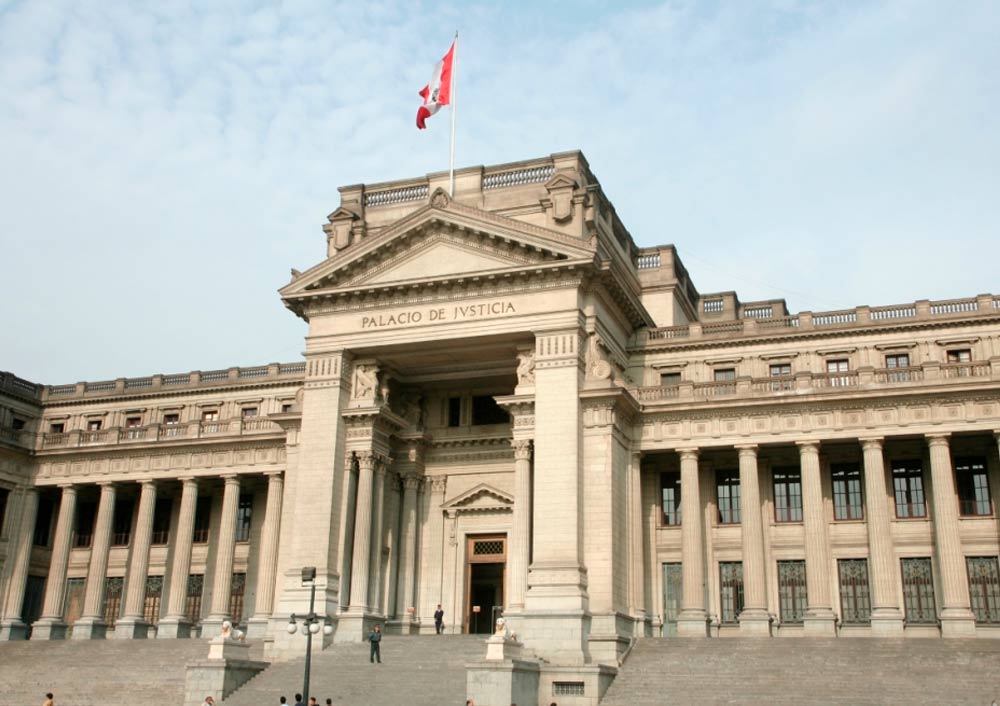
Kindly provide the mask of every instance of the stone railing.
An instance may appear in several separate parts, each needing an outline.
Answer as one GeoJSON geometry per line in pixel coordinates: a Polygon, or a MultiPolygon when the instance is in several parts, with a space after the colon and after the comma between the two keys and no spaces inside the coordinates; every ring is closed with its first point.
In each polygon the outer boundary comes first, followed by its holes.
{"type": "Polygon", "coordinates": [[[811,394],[831,394],[856,390],[888,389],[895,386],[912,387],[961,383],[966,380],[970,384],[983,382],[985,378],[1000,379],[1000,367],[984,361],[949,365],[931,362],[905,368],[863,368],[852,371],[828,373],[798,372],[792,375],[758,378],[743,377],[728,381],[704,382],[682,381],[676,384],[633,388],[631,393],[640,403],[673,402],[693,402],[707,399],[730,398],[734,399],[811,394]]]}
{"type": "Polygon", "coordinates": [[[635,337],[635,344],[639,346],[678,339],[712,339],[766,335],[782,330],[812,331],[854,327],[872,324],[882,324],[932,320],[940,318],[981,314],[996,315],[1000,309],[1000,296],[985,294],[977,297],[933,302],[926,299],[910,304],[876,307],[858,307],[854,309],[825,312],[804,312],[790,316],[767,318],[745,318],[732,321],[709,323],[697,322],[676,326],[640,330],[635,337]]]}
{"type": "Polygon", "coordinates": [[[386,206],[427,199],[429,192],[429,185],[424,183],[397,187],[385,190],[366,192],[364,198],[365,207],[373,207],[386,206]]]}
{"type": "Polygon", "coordinates": [[[161,391],[171,391],[230,384],[240,385],[267,382],[294,382],[305,375],[305,362],[283,364],[273,363],[268,365],[248,367],[233,367],[225,369],[141,377],[91,382],[82,382],[72,385],[38,386],[42,400],[60,400],[87,397],[100,397],[161,391]]]}
{"type": "Polygon", "coordinates": [[[40,397],[42,386],[23,379],[9,372],[0,372],[0,391],[4,391],[19,395],[37,399],[40,397]]]}
{"type": "Polygon", "coordinates": [[[35,437],[34,433],[24,429],[15,429],[8,427],[0,427],[0,442],[5,442],[9,444],[29,449],[34,448],[35,437]]]}
{"type": "Polygon", "coordinates": [[[517,186],[533,183],[546,182],[554,175],[555,169],[553,164],[544,165],[496,172],[486,172],[483,177],[482,185],[483,191],[487,190],[517,186]]]}
{"type": "Polygon", "coordinates": [[[187,441],[206,438],[237,437],[283,433],[280,426],[265,418],[237,419],[215,421],[197,421],[174,424],[154,424],[141,427],[111,428],[93,431],[79,430],[57,433],[44,433],[39,436],[37,449],[43,450],[113,445],[126,445],[134,443],[150,443],[162,441],[187,441]]]}

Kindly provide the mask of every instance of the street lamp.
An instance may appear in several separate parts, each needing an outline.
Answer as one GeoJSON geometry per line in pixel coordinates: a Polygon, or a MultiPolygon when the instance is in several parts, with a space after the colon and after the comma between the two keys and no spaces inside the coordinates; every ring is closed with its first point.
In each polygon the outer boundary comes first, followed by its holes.
{"type": "Polygon", "coordinates": [[[314,612],[315,594],[315,587],[316,567],[302,567],[302,585],[310,584],[310,596],[309,613],[303,616],[291,615],[286,629],[289,634],[293,635],[300,630],[307,639],[304,674],[303,704],[308,703],[310,678],[312,637],[322,629],[324,635],[330,635],[334,632],[329,615],[319,616],[314,612]],[[303,622],[301,626],[297,623],[300,618],[303,622]],[[319,620],[322,616],[323,622],[321,627],[319,620]]]}

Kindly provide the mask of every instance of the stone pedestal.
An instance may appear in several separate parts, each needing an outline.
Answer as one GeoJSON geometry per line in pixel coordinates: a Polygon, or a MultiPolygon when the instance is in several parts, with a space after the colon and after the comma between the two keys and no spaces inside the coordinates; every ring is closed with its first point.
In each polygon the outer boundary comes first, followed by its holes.
{"type": "Polygon", "coordinates": [[[812,636],[818,636],[835,637],[837,633],[836,626],[836,616],[828,609],[818,609],[812,614],[808,609],[803,619],[804,634],[812,636]]]}
{"type": "Polygon", "coordinates": [[[116,622],[115,629],[112,634],[114,639],[147,639],[152,628],[151,624],[140,619],[127,618],[123,618],[116,622]]]}
{"type": "Polygon", "coordinates": [[[941,636],[944,638],[965,638],[976,637],[976,627],[974,619],[970,619],[970,611],[964,608],[956,609],[944,608],[940,614],[941,636]]]}
{"type": "MultiPolygon", "coordinates": [[[[350,612],[339,615],[337,628],[334,637],[336,642],[362,642],[372,630],[376,624],[384,627],[384,619],[380,616],[363,612],[358,613],[350,612]]],[[[400,634],[410,634],[408,631],[400,634]]]]}
{"type": "Polygon", "coordinates": [[[466,670],[467,678],[466,696],[478,706],[508,706],[512,704],[527,704],[531,705],[539,703],[539,664],[534,661],[518,660],[484,661],[468,665],[466,670]]]}
{"type": "Polygon", "coordinates": [[[895,608],[890,608],[882,609],[876,608],[872,610],[870,621],[870,626],[872,637],[903,637],[904,628],[902,616],[899,610],[895,608]]]}
{"type": "Polygon", "coordinates": [[[103,620],[90,618],[80,618],[74,623],[71,635],[71,639],[75,640],[98,639],[105,639],[107,634],[107,627],[103,620]]]}
{"type": "Polygon", "coordinates": [[[164,618],[158,624],[156,634],[157,639],[166,639],[187,638],[192,637],[192,624],[186,620],[164,618]]]}
{"type": "Polygon", "coordinates": [[[704,638],[709,636],[709,621],[705,611],[696,609],[691,611],[682,611],[677,619],[677,634],[681,637],[693,637],[704,638]]]}
{"type": "Polygon", "coordinates": [[[202,706],[206,696],[212,696],[217,703],[222,701],[237,689],[269,666],[267,662],[253,661],[248,659],[250,645],[245,642],[219,636],[211,641],[207,659],[187,665],[184,706],[202,706]]]}
{"type": "Polygon", "coordinates": [[[0,641],[7,641],[26,640],[28,627],[29,626],[18,620],[0,622],[0,641]]]}
{"type": "Polygon", "coordinates": [[[67,625],[60,619],[40,619],[33,624],[31,638],[33,640],[60,640],[66,638],[67,630],[67,625]]]}
{"type": "Polygon", "coordinates": [[[771,636],[771,617],[766,611],[752,610],[744,610],[739,616],[740,635],[751,636],[771,636]]]}

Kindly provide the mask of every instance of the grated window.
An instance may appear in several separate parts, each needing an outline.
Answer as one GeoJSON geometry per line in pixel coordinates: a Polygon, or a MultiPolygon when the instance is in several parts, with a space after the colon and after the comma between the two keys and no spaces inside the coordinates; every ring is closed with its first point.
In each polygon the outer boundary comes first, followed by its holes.
{"type": "Polygon", "coordinates": [[[585,696],[584,682],[553,682],[553,696],[585,696]]]}
{"type": "Polygon", "coordinates": [[[473,547],[473,555],[485,555],[504,554],[503,540],[490,540],[488,541],[475,541],[473,547]]]}

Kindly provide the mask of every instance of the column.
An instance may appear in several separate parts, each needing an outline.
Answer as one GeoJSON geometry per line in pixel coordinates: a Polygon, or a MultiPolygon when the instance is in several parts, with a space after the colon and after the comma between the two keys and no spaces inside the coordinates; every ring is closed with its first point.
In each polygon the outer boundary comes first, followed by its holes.
{"type": "Polygon", "coordinates": [[[105,481],[98,484],[100,488],[100,496],[86,581],[83,612],[80,619],[73,625],[72,639],[103,639],[107,633],[103,614],[106,576],[112,532],[116,490],[113,484],[105,481]]]}
{"type": "Polygon", "coordinates": [[[382,613],[382,607],[380,598],[381,590],[381,577],[385,483],[388,463],[377,457],[374,472],[374,482],[372,512],[372,538],[369,557],[370,577],[367,605],[376,613],[382,613]]]}
{"type": "Polygon", "coordinates": [[[6,597],[3,607],[2,621],[0,621],[0,640],[24,640],[27,632],[27,627],[23,622],[21,613],[26,587],[31,550],[33,545],[33,533],[37,515],[38,503],[38,492],[34,487],[28,487],[21,490],[21,514],[18,533],[10,539],[8,560],[11,566],[6,597]]]}
{"type": "Polygon", "coordinates": [[[949,434],[935,434],[926,436],[930,451],[933,492],[933,522],[942,596],[940,615],[942,637],[975,637],[975,618],[971,611],[966,563],[961,542],[958,515],[958,500],[948,439],[949,434]]]}
{"type": "Polygon", "coordinates": [[[63,620],[63,613],[69,553],[73,530],[77,490],[73,485],[63,485],[59,510],[41,618],[33,626],[32,639],[64,639],[66,634],[66,625],[63,620]]]}
{"type": "Polygon", "coordinates": [[[442,579],[443,575],[444,549],[446,541],[444,534],[444,516],[443,507],[447,480],[445,476],[425,478],[425,492],[429,494],[428,513],[425,519],[427,530],[427,544],[424,550],[426,554],[426,561],[421,574],[421,583],[425,590],[422,593],[422,631],[433,635],[433,615],[438,603],[442,604],[442,609],[449,610],[444,604],[442,579]]]}
{"type": "Polygon", "coordinates": [[[261,536],[255,606],[253,618],[248,622],[248,632],[252,637],[263,636],[267,634],[267,624],[273,610],[274,594],[277,576],[278,546],[283,488],[283,476],[281,472],[270,472],[266,474],[268,481],[265,515],[261,536]]]}
{"type": "Polygon", "coordinates": [[[233,568],[235,547],[235,536],[240,486],[239,476],[233,474],[224,476],[225,485],[219,533],[217,539],[216,562],[214,572],[211,606],[209,615],[203,622],[202,637],[214,637],[220,633],[222,622],[229,619],[233,568]]]}
{"type": "Polygon", "coordinates": [[[822,489],[818,441],[799,441],[802,492],[807,596],[807,607],[804,619],[804,631],[809,634],[834,636],[836,632],[836,617],[832,609],[830,593],[830,551],[822,489]]]}
{"type": "Polygon", "coordinates": [[[136,526],[130,549],[130,559],[125,588],[125,603],[123,617],[116,623],[114,637],[121,639],[144,639],[148,637],[148,631],[151,625],[144,618],[144,609],[153,521],[157,489],[152,479],[142,481],[136,526]]]}
{"type": "Polygon", "coordinates": [[[511,442],[514,449],[514,500],[508,564],[508,609],[512,612],[519,612],[523,610],[527,584],[530,544],[531,512],[531,469],[532,441],[527,439],[516,439],[511,442]]]}
{"type": "Polygon", "coordinates": [[[882,437],[861,439],[863,449],[867,522],[869,550],[869,579],[871,586],[872,609],[871,614],[871,629],[873,634],[883,636],[902,636],[903,618],[898,602],[899,570],[892,540],[888,501],[885,483],[885,473],[882,437]]]}
{"type": "Polygon", "coordinates": [[[677,620],[678,635],[686,637],[708,637],[708,623],[705,605],[704,569],[702,529],[702,502],[700,497],[699,452],[697,448],[679,449],[681,469],[681,525],[682,547],[682,592],[681,611],[677,620]]]}
{"type": "Polygon", "coordinates": [[[751,635],[770,635],[770,616],[767,610],[765,574],[766,570],[763,547],[763,530],[756,445],[736,446],[739,453],[741,500],[742,566],[744,586],[744,608],[739,617],[741,633],[751,635]]]}
{"type": "Polygon", "coordinates": [[[628,564],[630,575],[628,600],[630,613],[636,620],[636,634],[640,636],[644,635],[645,605],[644,569],[645,559],[643,549],[643,520],[641,490],[641,453],[631,453],[628,471],[627,490],[628,498],[627,524],[629,555],[628,564]]]}
{"type": "Polygon", "coordinates": [[[367,603],[369,579],[369,568],[371,541],[371,525],[375,456],[370,452],[365,452],[358,455],[359,469],[352,571],[349,612],[364,613],[368,607],[367,603]]]}
{"type": "Polygon", "coordinates": [[[414,594],[416,551],[417,513],[416,501],[417,491],[420,481],[418,477],[410,475],[403,478],[402,543],[402,552],[400,556],[400,586],[397,591],[397,599],[399,603],[397,609],[397,614],[404,625],[409,624],[413,614],[409,609],[414,607],[414,594]]]}
{"type": "Polygon", "coordinates": [[[198,483],[193,477],[180,478],[182,485],[182,492],[177,527],[174,538],[173,554],[166,614],[158,626],[156,638],[182,638],[189,637],[191,632],[191,623],[186,613],[187,589],[190,570],[194,528],[198,495],[198,483]]]}

